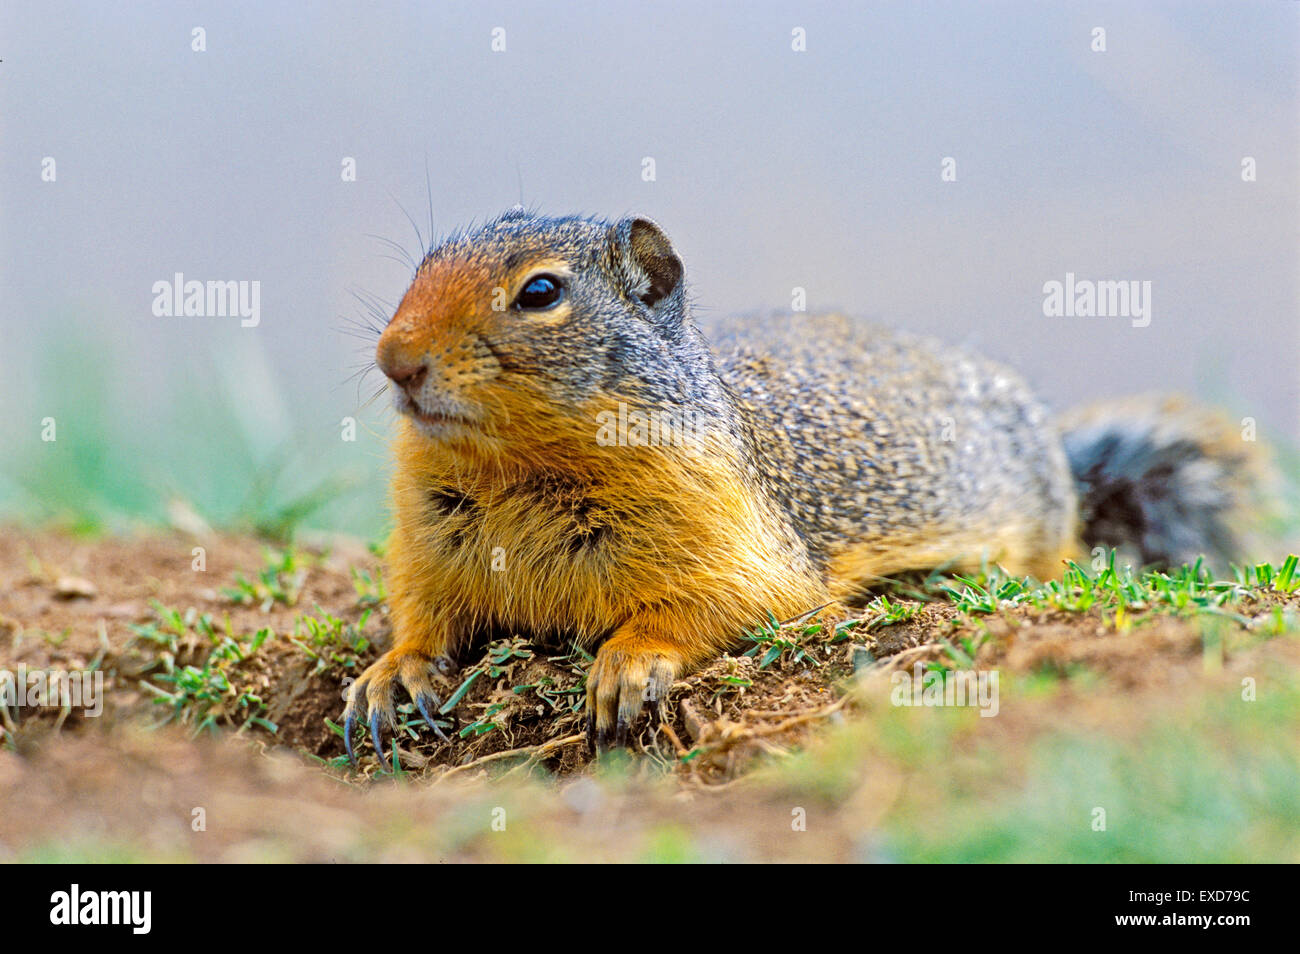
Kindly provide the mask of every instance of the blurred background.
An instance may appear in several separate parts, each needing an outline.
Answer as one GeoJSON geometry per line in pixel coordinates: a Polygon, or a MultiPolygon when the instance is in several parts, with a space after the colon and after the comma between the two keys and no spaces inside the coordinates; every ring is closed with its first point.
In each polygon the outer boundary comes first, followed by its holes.
{"type": "Polygon", "coordinates": [[[1186,391],[1253,419],[1288,456],[1300,436],[1300,137],[1300,6],[1269,3],[495,3],[131,4],[4,3],[0,23],[0,515],[101,529],[153,522],[236,524],[284,534],[301,525],[379,538],[383,531],[388,411],[377,372],[353,376],[370,362],[373,341],[350,334],[372,297],[391,310],[411,275],[385,239],[419,258],[430,235],[487,218],[520,201],[549,213],[650,214],[665,226],[685,260],[694,295],[708,315],[789,310],[794,287],[806,289],[809,311],[835,309],[974,347],[1021,369],[1055,407],[1151,388],[1186,391]],[[1043,284],[1077,277],[1152,282],[1152,322],[1044,316],[1043,284]],[[153,284],[181,272],[187,279],[261,282],[261,324],[242,328],[237,318],[155,317],[153,284]],[[344,418],[357,418],[356,441],[344,440],[344,418]],[[55,419],[57,440],[42,440],[44,419],[55,419]],[[944,157],[955,160],[956,181],[942,179],[944,157]]]}

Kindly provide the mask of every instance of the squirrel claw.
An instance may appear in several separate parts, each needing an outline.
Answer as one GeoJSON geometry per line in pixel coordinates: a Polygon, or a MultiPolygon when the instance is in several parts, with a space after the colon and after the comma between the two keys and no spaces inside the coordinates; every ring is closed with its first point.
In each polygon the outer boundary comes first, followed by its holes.
{"type": "Polygon", "coordinates": [[[349,708],[345,715],[343,730],[345,750],[349,762],[354,768],[356,765],[356,759],[352,741],[352,732],[356,723],[355,717],[349,708]]]}
{"type": "Polygon", "coordinates": [[[611,745],[611,732],[606,729],[598,729],[595,716],[588,716],[586,720],[586,740],[588,751],[593,754],[602,754],[615,747],[626,747],[628,734],[626,722],[620,721],[618,732],[614,736],[613,744],[611,745]]]}
{"type": "Polygon", "coordinates": [[[415,703],[426,723],[443,742],[451,741],[439,725],[433,719],[429,710],[429,703],[435,706],[441,706],[441,701],[437,695],[431,692],[420,692],[415,697],[415,703]]]}
{"type": "Polygon", "coordinates": [[[626,748],[629,740],[629,725],[627,721],[620,719],[613,733],[606,729],[597,729],[595,717],[588,717],[586,721],[586,741],[589,752],[596,753],[603,753],[608,751],[612,748],[626,748]]]}
{"type": "Polygon", "coordinates": [[[383,761],[384,759],[384,751],[380,734],[380,712],[377,707],[371,711],[369,722],[369,727],[373,746],[378,757],[383,761]]]}
{"type": "Polygon", "coordinates": [[[628,747],[632,726],[636,723],[646,701],[660,705],[683,667],[678,653],[670,646],[645,644],[622,639],[616,636],[601,647],[587,676],[587,741],[589,750],[598,753],[613,747],[628,747]]]}
{"type": "Polygon", "coordinates": [[[345,749],[350,763],[356,765],[352,734],[358,722],[366,723],[377,758],[385,762],[381,727],[383,722],[393,725],[395,716],[394,695],[398,684],[407,691],[424,721],[443,742],[450,742],[449,738],[433,718],[433,710],[442,703],[433,690],[431,680],[438,667],[435,661],[418,652],[393,649],[369,667],[350,688],[343,723],[345,749]]]}

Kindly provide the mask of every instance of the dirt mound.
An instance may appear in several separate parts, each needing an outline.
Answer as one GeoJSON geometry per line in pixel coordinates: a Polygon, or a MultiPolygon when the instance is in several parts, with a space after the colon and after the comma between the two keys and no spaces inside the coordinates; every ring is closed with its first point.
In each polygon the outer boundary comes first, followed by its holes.
{"type": "Polygon", "coordinates": [[[909,581],[848,615],[758,626],[735,651],[674,685],[659,718],[641,724],[631,750],[593,762],[582,731],[587,656],[506,636],[445,674],[443,722],[450,741],[440,741],[406,703],[392,745],[379,758],[358,731],[358,766],[347,764],[339,722],[346,687],[390,641],[380,560],[360,546],[276,550],[240,536],[196,542],[180,536],[89,539],[11,531],[0,534],[0,672],[89,670],[102,678],[101,714],[78,705],[0,706],[0,852],[21,860],[1087,860],[1297,860],[1295,792],[1300,791],[1300,592],[1295,563],[1249,570],[1236,582],[1212,582],[1194,570],[1142,579],[1070,569],[1063,581],[1039,587],[993,574],[980,580],[909,581]],[[930,707],[925,695],[976,673],[1001,677],[1000,708],[930,707]],[[1080,817],[1104,805],[1124,820],[1112,841],[1079,839],[1080,817]]]}
{"type": "MultiPolygon", "coordinates": [[[[0,534],[0,669],[98,669],[104,675],[104,726],[175,723],[194,734],[222,732],[307,755],[341,776],[414,773],[455,776],[485,770],[497,775],[539,768],[562,776],[583,769],[592,760],[582,735],[586,654],[534,646],[518,635],[497,640],[445,677],[442,717],[449,742],[429,732],[409,702],[400,706],[394,742],[379,758],[358,732],[359,766],[346,763],[339,719],[347,686],[389,643],[382,570],[377,556],[355,545],[275,550],[247,538],[221,537],[201,547],[180,535],[81,541],[60,534],[0,534]]],[[[677,684],[657,717],[642,724],[632,746],[653,764],[699,784],[725,783],[759,758],[794,751],[818,724],[843,718],[855,672],[883,669],[994,669],[1065,676],[1082,671],[1126,689],[1192,677],[1203,669],[1209,632],[1222,665],[1260,639],[1261,620],[1288,604],[1268,589],[1237,587],[1234,611],[1193,617],[1162,613],[1135,596],[1118,609],[1075,605],[1050,595],[1033,599],[1003,580],[997,599],[977,584],[931,604],[883,597],[849,616],[756,628],[736,656],[726,656],[677,684]]],[[[7,714],[12,742],[21,749],[32,719],[75,734],[86,720],[83,709],[28,709],[7,714]]],[[[1192,608],[1218,610],[1209,589],[1192,608]]]]}

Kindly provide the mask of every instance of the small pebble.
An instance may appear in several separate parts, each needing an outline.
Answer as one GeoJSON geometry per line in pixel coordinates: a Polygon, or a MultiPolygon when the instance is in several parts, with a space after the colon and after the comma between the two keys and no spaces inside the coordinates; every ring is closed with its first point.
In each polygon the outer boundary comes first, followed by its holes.
{"type": "Polygon", "coordinates": [[[83,598],[90,599],[97,595],[97,590],[94,584],[87,579],[67,576],[58,578],[55,588],[55,594],[58,598],[65,599],[83,598]]]}

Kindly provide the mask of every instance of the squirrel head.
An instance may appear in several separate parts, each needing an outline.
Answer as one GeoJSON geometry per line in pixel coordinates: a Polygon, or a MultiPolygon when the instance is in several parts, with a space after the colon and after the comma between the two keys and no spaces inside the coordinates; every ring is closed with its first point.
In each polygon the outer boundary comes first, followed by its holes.
{"type": "Polygon", "coordinates": [[[627,217],[615,223],[580,217],[547,218],[517,207],[477,229],[454,235],[428,253],[377,345],[377,364],[393,385],[395,405],[425,437],[456,449],[506,453],[593,439],[596,415],[625,404],[656,409],[689,406],[715,399],[718,387],[708,350],[688,311],[682,263],[664,232],[647,217],[627,217]]]}

